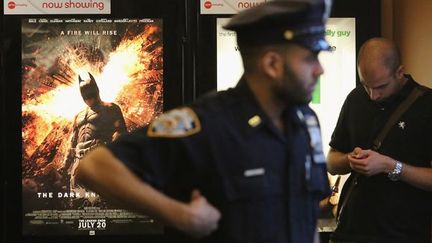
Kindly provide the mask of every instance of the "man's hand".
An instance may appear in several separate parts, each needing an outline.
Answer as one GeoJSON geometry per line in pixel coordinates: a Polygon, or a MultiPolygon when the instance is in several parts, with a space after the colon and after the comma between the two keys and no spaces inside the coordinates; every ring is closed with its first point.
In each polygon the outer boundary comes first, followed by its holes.
{"type": "Polygon", "coordinates": [[[387,173],[393,169],[394,165],[394,160],[388,156],[382,155],[375,151],[371,150],[364,150],[360,148],[356,147],[353,152],[348,155],[348,159],[350,163],[350,167],[355,171],[367,176],[375,175],[381,173],[387,173]]]}
{"type": "Polygon", "coordinates": [[[218,228],[218,221],[220,220],[221,216],[220,212],[216,208],[210,204],[207,200],[198,190],[194,190],[192,193],[190,202],[179,216],[177,221],[175,225],[178,229],[191,235],[197,238],[202,238],[209,235],[218,228]]]}

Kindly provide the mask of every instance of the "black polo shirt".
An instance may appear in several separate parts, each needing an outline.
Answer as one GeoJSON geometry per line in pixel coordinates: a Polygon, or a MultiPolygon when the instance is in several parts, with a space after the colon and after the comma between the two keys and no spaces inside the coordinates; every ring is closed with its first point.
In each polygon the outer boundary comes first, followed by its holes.
{"type": "MultiPolygon", "coordinates": [[[[338,227],[333,235],[335,239],[350,240],[357,242],[389,242],[430,243],[431,235],[432,193],[414,187],[401,181],[394,182],[389,180],[386,174],[380,174],[369,177],[360,176],[358,183],[354,188],[345,207],[338,227]]],[[[343,106],[330,143],[331,147],[345,153],[351,152],[356,146],[366,149],[371,148],[373,141],[397,106],[406,98],[414,87],[418,85],[411,77],[407,75],[408,81],[399,94],[384,103],[371,102],[363,86],[356,87],[348,96],[343,106]]],[[[430,90],[417,100],[401,117],[393,126],[384,140],[379,152],[402,162],[416,166],[430,168],[432,159],[432,101],[432,94],[430,90]]],[[[352,178],[350,177],[344,187],[341,197],[341,203],[352,178]]]]}
{"type": "MultiPolygon", "coordinates": [[[[324,157],[322,153],[319,125],[316,116],[308,106],[292,107],[285,112],[285,134],[278,130],[260,108],[245,81],[241,80],[236,88],[202,99],[189,107],[195,112],[199,120],[200,130],[192,135],[172,137],[149,136],[149,132],[147,127],[125,136],[107,147],[142,179],[168,195],[182,201],[190,201],[191,191],[196,188],[221,212],[222,216],[217,232],[199,242],[289,243],[299,243],[312,242],[316,226],[316,219],[318,212],[318,203],[329,191],[324,157]]],[[[171,229],[167,229],[167,242],[194,242],[194,240],[171,229]]]]}

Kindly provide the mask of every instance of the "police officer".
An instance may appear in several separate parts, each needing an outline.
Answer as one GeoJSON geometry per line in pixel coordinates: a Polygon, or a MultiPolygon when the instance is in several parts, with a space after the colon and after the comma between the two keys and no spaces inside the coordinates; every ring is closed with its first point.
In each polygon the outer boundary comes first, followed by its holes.
{"type": "Polygon", "coordinates": [[[225,27],[236,32],[245,70],[243,76],[235,88],[202,98],[193,104],[169,111],[163,114],[146,127],[124,136],[112,144],[99,147],[88,154],[78,167],[78,179],[96,192],[131,209],[158,218],[167,225],[166,242],[192,242],[195,237],[201,242],[294,243],[312,243],[316,234],[316,220],[319,200],[329,193],[325,162],[322,150],[319,124],[316,115],[308,106],[316,83],[323,70],[317,56],[321,50],[328,50],[329,46],[324,37],[324,27],[328,14],[328,4],[321,0],[285,0],[268,2],[237,14],[225,27]]]}

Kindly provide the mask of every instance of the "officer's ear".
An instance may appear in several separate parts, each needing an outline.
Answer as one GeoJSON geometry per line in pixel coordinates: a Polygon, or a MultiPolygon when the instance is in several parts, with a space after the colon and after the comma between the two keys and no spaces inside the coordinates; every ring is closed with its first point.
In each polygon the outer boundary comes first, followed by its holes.
{"type": "Polygon", "coordinates": [[[281,78],[283,76],[284,70],[284,63],[283,56],[275,49],[268,49],[263,52],[263,53],[260,59],[260,63],[259,64],[264,74],[273,80],[277,80],[281,78]]]}

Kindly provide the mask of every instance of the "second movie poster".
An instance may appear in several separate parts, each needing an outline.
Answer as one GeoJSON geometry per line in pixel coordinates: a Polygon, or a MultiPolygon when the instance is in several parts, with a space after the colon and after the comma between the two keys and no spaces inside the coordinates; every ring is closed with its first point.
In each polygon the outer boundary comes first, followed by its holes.
{"type": "Polygon", "coordinates": [[[112,205],[95,193],[87,189],[75,181],[75,169],[84,155],[96,147],[114,141],[122,134],[127,133],[147,124],[163,111],[163,38],[162,19],[53,19],[31,18],[22,20],[22,174],[23,204],[23,234],[28,235],[91,235],[161,233],[162,226],[149,217],[124,210],[112,205]]]}

